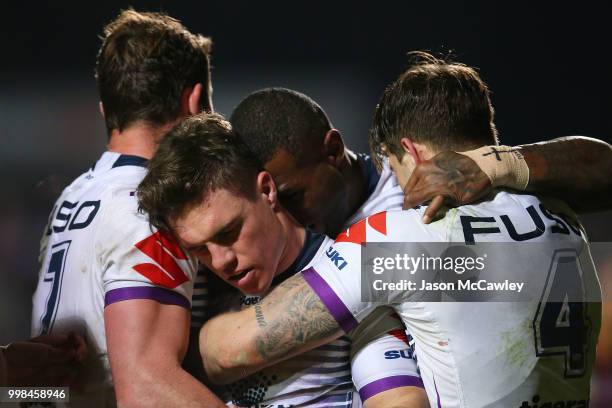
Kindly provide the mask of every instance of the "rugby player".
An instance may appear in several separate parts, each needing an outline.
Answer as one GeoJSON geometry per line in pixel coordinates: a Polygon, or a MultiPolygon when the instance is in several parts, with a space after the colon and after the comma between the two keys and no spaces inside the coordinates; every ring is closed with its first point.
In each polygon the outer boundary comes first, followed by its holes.
{"type": "MultiPolygon", "coordinates": [[[[413,192],[434,194],[434,187],[442,188],[447,183],[445,194],[451,186],[457,191],[457,177],[463,177],[463,183],[470,182],[470,187],[463,189],[473,195],[461,195],[463,199],[473,200],[492,186],[490,180],[469,157],[449,152],[440,153],[432,162],[441,167],[429,174],[418,171],[426,162],[416,170],[406,187],[414,186],[414,191],[407,188],[405,197],[387,163],[383,162],[380,175],[367,155],[353,153],[344,143],[340,131],[334,128],[324,110],[312,99],[299,92],[283,88],[267,88],[250,94],[235,108],[230,119],[235,132],[241,137],[273,176],[279,190],[279,197],[284,207],[304,225],[327,234],[336,234],[340,227],[346,228],[360,219],[380,211],[401,208],[401,202],[419,198],[413,192]],[[433,176],[438,177],[430,188],[419,190],[424,180],[431,181],[433,176]],[[462,171],[450,173],[454,165],[462,171]],[[441,157],[446,159],[442,173],[441,157]],[[476,179],[480,184],[474,185],[476,179]]],[[[605,143],[595,140],[580,139],[574,143],[558,142],[522,147],[528,160],[522,165],[534,168],[534,176],[528,188],[543,188],[572,182],[552,173],[544,178],[542,172],[542,158],[553,163],[550,153],[551,146],[567,154],[568,150],[592,150],[605,143]]],[[[204,275],[200,274],[194,292],[194,306],[192,310],[192,328],[198,330],[210,314],[210,289],[204,275]]],[[[495,185],[508,185],[516,188],[518,175],[515,166],[500,166],[494,161],[491,166],[497,165],[495,185]]],[[[440,203],[435,198],[423,215],[425,219],[440,203]]],[[[577,167],[584,167],[589,161],[583,156],[577,167]]],[[[195,352],[190,357],[192,365],[200,353],[195,352]]],[[[590,188],[604,190],[591,180],[590,188]]],[[[605,167],[605,163],[596,163],[595,169],[605,167]]],[[[192,337],[192,345],[198,337],[196,332],[192,337]]],[[[274,394],[271,388],[266,395],[274,394]]],[[[551,164],[552,169],[560,166],[551,164]]],[[[244,387],[245,393],[251,389],[244,387]]]]}
{"type": "MultiPolygon", "coordinates": [[[[345,144],[340,130],[336,129],[321,106],[304,94],[284,88],[267,88],[252,93],[239,103],[229,118],[234,130],[245,142],[273,176],[278,186],[281,200],[287,209],[304,225],[334,237],[343,229],[368,215],[384,210],[401,208],[401,201],[405,200],[404,208],[410,208],[433,199],[425,215],[428,223],[444,200],[435,197],[443,194],[448,204],[465,204],[483,197],[494,187],[504,187],[550,195],[566,201],[575,210],[585,212],[612,208],[612,146],[597,139],[581,137],[562,138],[535,144],[513,147],[493,145],[461,154],[445,151],[419,164],[408,181],[402,181],[406,188],[405,197],[385,159],[381,161],[380,175],[376,172],[368,155],[355,153],[345,144]],[[520,156],[503,153],[510,150],[519,150],[520,156]]],[[[375,144],[373,151],[379,153],[379,148],[375,144]]]]}
{"type": "MultiPolygon", "coordinates": [[[[360,244],[366,241],[393,242],[470,242],[487,241],[510,242],[515,237],[547,246],[548,252],[524,265],[538,277],[550,269],[553,250],[569,246],[582,255],[588,245],[571,212],[554,203],[543,204],[537,197],[496,190],[492,196],[476,204],[460,207],[451,214],[428,225],[421,223],[424,209],[382,213],[359,223],[340,236],[329,251],[336,251],[348,264],[341,272],[336,261],[322,256],[306,271],[284,281],[260,303],[256,314],[249,310],[221,315],[209,321],[202,330],[200,345],[205,366],[210,374],[222,373],[226,377],[238,378],[294,354],[328,341],[351,329],[373,310],[374,304],[361,301],[359,284],[360,244]],[[241,335],[223,342],[218,339],[219,328],[240,328],[241,335]],[[473,217],[488,224],[475,231],[463,225],[473,217]]],[[[415,339],[421,373],[432,406],[530,406],[544,403],[575,407],[588,405],[590,376],[600,319],[600,304],[575,302],[561,308],[560,303],[532,302],[483,304],[473,303],[432,303],[412,302],[410,297],[399,297],[390,302],[402,317],[415,339]],[[514,332],[517,350],[499,348],[499,339],[507,332],[514,332]],[[570,322],[553,323],[566,306],[573,317],[570,322]],[[522,364],[509,364],[508,352],[520,353],[522,364]],[[535,315],[541,310],[554,321],[547,326],[535,315]],[[556,353],[556,346],[567,352],[556,353]],[[569,340],[573,346],[563,348],[569,340]],[[478,322],[470,319],[477,314],[478,322]]],[[[418,162],[433,157],[436,152],[452,149],[467,150],[497,143],[488,90],[475,71],[463,65],[446,63],[425,55],[386,90],[376,111],[372,139],[381,143],[402,185],[418,162]]],[[[591,298],[598,296],[599,288],[592,264],[581,257],[582,275],[576,275],[591,298]]],[[[179,217],[188,218],[193,207],[179,217]]]]}
{"type": "MultiPolygon", "coordinates": [[[[279,202],[275,183],[242,141],[233,134],[229,123],[220,116],[203,114],[186,119],[165,137],[149,165],[149,172],[138,187],[138,195],[142,209],[149,214],[151,222],[162,230],[176,233],[185,248],[222,279],[238,290],[226,290],[221,286],[211,284],[208,288],[210,300],[209,308],[225,311],[251,305],[256,310],[261,299],[272,287],[284,281],[322,256],[334,256],[325,252],[331,241],[329,237],[305,230],[279,202]],[[188,218],[182,218],[183,211],[190,208],[188,218]],[[240,239],[241,246],[234,245],[240,239]]],[[[422,407],[428,404],[401,323],[389,309],[381,308],[357,331],[336,341],[272,367],[226,388],[227,400],[238,406],[281,406],[344,407],[359,406],[359,399],[353,397],[353,381],[367,407],[389,407],[393,406],[422,407]]],[[[240,332],[223,331],[227,335],[240,336],[240,332]]]]}
{"type": "Polygon", "coordinates": [[[84,363],[83,393],[71,392],[71,405],[92,407],[123,406],[224,406],[222,402],[203,385],[180,368],[187,346],[192,290],[196,272],[196,261],[189,258],[172,238],[151,228],[145,215],[138,213],[135,189],[146,173],[146,163],[167,131],[188,115],[212,109],[209,61],[210,39],[189,32],[179,21],[162,14],[126,10],[106,26],[96,65],[96,77],[101,101],[100,106],[108,132],[108,148],[92,168],[79,177],[62,192],[53,209],[41,245],[39,282],[33,298],[32,332],[36,334],[78,332],[87,338],[90,352],[84,363]]]}
{"type": "MultiPolygon", "coordinates": [[[[269,88],[254,93],[245,98],[234,110],[231,120],[242,131],[240,135],[259,160],[266,162],[266,170],[273,174],[275,182],[279,180],[279,198],[283,205],[293,216],[312,229],[329,234],[333,234],[370,214],[390,208],[401,208],[403,194],[388,167],[379,175],[369,156],[355,153],[345,148],[341,135],[332,125],[322,108],[308,96],[292,90],[281,88],[269,88]],[[340,172],[312,153],[315,149],[307,149],[308,141],[325,137],[328,154],[336,156],[335,163],[346,169],[340,172]],[[303,161],[294,159],[301,151],[305,152],[303,161]],[[352,201],[347,206],[346,197],[352,201]]],[[[368,367],[371,380],[381,382],[387,370],[398,373],[398,363],[405,362],[407,374],[414,372],[405,358],[409,353],[408,346],[393,336],[403,329],[396,321],[390,319],[378,326],[373,325],[371,332],[387,327],[389,333],[371,341],[358,341],[355,347],[361,350],[353,361],[353,367],[368,367]],[[402,361],[385,357],[385,352],[402,351],[402,361]],[[366,348],[358,343],[368,343],[366,348]]],[[[275,375],[276,379],[261,397],[264,404],[272,399],[290,404],[301,404],[308,400],[314,401],[319,394],[333,392],[352,386],[349,378],[333,387],[328,384],[326,389],[306,375],[304,381],[299,371],[276,366],[270,369],[273,373],[258,373],[258,377],[275,375]],[[280,380],[282,372],[291,374],[291,381],[280,380]]],[[[197,348],[200,328],[221,302],[226,308],[232,305],[219,300],[214,278],[201,270],[196,281],[193,295],[191,348],[188,358],[189,369],[201,378],[201,358],[197,348]]],[[[258,394],[258,382],[250,378],[232,388],[232,399],[243,402],[250,400],[240,395],[258,394]]],[[[362,393],[369,398],[368,404],[381,403],[386,395],[362,393]]],[[[326,373],[321,375],[321,383],[330,382],[325,377],[334,377],[328,366],[326,373]]],[[[314,255],[321,244],[318,240],[311,240],[311,245],[318,247],[307,253],[314,255]]],[[[253,303],[255,298],[244,298],[243,303],[253,303]]],[[[368,386],[357,380],[358,389],[368,386]]],[[[347,349],[349,339],[345,337],[344,345],[347,349]]],[[[395,397],[399,396],[401,390],[395,390],[395,397]]],[[[401,386],[402,382],[394,382],[395,386],[401,386]]],[[[355,407],[359,403],[355,394],[355,407]]],[[[356,370],[354,377],[360,376],[356,370]]],[[[382,386],[378,391],[386,391],[382,386]]],[[[348,364],[347,356],[343,363],[348,364]]]]}

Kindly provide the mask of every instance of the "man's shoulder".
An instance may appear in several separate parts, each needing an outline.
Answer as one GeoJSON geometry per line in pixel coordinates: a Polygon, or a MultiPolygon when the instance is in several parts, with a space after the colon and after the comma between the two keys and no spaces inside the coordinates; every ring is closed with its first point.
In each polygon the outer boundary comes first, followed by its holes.
{"type": "Polygon", "coordinates": [[[355,223],[336,237],[336,243],[346,242],[360,244],[371,242],[383,242],[422,241],[424,242],[435,241],[442,239],[441,231],[446,227],[441,224],[435,224],[425,225],[422,221],[423,208],[405,210],[392,210],[379,212],[371,215],[355,223]]]}

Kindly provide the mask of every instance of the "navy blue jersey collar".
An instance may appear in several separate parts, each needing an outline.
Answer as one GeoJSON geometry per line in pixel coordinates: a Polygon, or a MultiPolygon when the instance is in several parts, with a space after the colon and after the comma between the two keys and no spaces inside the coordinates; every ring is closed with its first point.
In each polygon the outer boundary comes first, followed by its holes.
{"type": "Polygon", "coordinates": [[[325,235],[313,232],[306,228],[305,235],[304,245],[298,256],[290,266],[283,272],[275,277],[272,282],[272,288],[285,280],[304,269],[316,254],[325,238],[325,235]]]}
{"type": "Polygon", "coordinates": [[[120,167],[125,166],[132,166],[147,167],[148,160],[144,158],[138,156],[130,155],[120,155],[117,159],[112,166],[112,168],[120,167]]]}
{"type": "Polygon", "coordinates": [[[358,153],[357,156],[358,160],[360,160],[363,166],[362,167],[364,174],[366,185],[367,197],[370,197],[373,193],[380,179],[380,175],[377,170],[370,156],[362,153],[358,153]]]}

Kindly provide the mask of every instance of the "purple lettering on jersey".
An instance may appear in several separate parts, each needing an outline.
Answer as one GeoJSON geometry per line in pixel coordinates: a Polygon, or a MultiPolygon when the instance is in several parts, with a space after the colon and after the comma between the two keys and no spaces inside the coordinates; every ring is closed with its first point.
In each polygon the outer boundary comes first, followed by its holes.
{"type": "Polygon", "coordinates": [[[165,289],[157,287],[140,286],[138,287],[127,287],[115,289],[108,291],[105,296],[105,307],[120,301],[136,299],[147,299],[156,301],[163,304],[175,305],[190,309],[190,302],[185,297],[178,293],[165,289]]]}
{"type": "Polygon", "coordinates": [[[417,376],[405,375],[398,375],[384,378],[372,382],[359,389],[359,392],[362,402],[373,396],[382,392],[392,389],[407,386],[411,386],[423,388],[425,387],[421,378],[417,376]]]}
{"type": "Polygon", "coordinates": [[[319,275],[315,269],[312,267],[302,272],[304,278],[321,300],[331,314],[338,323],[345,333],[347,333],[354,329],[358,324],[357,320],[354,317],[338,296],[322,277],[319,275]]]}

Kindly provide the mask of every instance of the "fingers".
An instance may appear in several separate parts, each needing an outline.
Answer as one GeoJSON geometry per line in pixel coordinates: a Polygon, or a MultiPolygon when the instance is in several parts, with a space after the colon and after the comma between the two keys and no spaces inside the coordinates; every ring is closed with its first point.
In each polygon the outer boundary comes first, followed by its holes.
{"type": "Polygon", "coordinates": [[[404,188],[404,201],[403,208],[404,210],[416,207],[417,206],[430,199],[428,196],[422,177],[420,175],[420,171],[415,170],[409,179],[404,188]]]}
{"type": "Polygon", "coordinates": [[[87,345],[84,338],[74,332],[70,332],[67,334],[62,334],[42,335],[31,339],[29,343],[31,343],[49,346],[51,354],[62,355],[63,352],[67,356],[72,352],[77,361],[81,361],[84,359],[87,352],[87,345]]]}
{"type": "Polygon", "coordinates": [[[11,343],[6,353],[7,359],[14,364],[21,364],[32,367],[68,363],[72,361],[76,358],[76,351],[73,349],[65,349],[53,346],[43,343],[29,341],[27,342],[19,342],[11,343]]]}
{"type": "Polygon", "coordinates": [[[445,197],[441,195],[435,196],[426,209],[424,214],[422,220],[424,224],[429,224],[435,217],[435,216],[442,207],[444,205],[445,197]]]}
{"type": "Polygon", "coordinates": [[[43,343],[51,346],[58,347],[66,347],[67,344],[69,344],[69,335],[65,334],[45,334],[31,339],[30,342],[37,343],[43,343]]]}
{"type": "Polygon", "coordinates": [[[87,352],[87,345],[85,339],[79,335],[74,332],[69,332],[69,341],[71,342],[76,353],[76,361],[81,362],[85,359],[87,352]]]}

